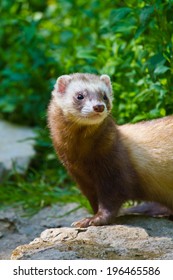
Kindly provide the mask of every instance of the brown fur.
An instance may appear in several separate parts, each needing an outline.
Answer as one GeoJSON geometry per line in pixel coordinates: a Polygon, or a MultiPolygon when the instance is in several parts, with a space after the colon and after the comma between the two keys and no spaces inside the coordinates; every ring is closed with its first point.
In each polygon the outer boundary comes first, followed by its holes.
{"type": "Polygon", "coordinates": [[[60,107],[58,107],[53,96],[48,111],[48,121],[54,146],[59,157],[84,194],[88,199],[93,209],[95,216],[76,222],[74,225],[78,227],[86,227],[92,225],[101,225],[113,223],[122,204],[129,199],[134,200],[140,200],[155,201],[163,204],[173,210],[173,145],[170,139],[173,139],[173,117],[169,117],[154,121],[130,125],[117,126],[109,114],[100,124],[84,125],[79,125],[71,120],[67,119],[60,107]]]}

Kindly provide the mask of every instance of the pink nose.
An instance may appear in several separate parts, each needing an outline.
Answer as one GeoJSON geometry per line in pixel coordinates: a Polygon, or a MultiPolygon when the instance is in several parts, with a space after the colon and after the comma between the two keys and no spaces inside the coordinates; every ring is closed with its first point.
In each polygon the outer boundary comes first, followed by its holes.
{"type": "Polygon", "coordinates": [[[96,105],[94,106],[93,107],[93,108],[95,112],[99,112],[100,113],[104,111],[105,107],[104,105],[96,105]]]}

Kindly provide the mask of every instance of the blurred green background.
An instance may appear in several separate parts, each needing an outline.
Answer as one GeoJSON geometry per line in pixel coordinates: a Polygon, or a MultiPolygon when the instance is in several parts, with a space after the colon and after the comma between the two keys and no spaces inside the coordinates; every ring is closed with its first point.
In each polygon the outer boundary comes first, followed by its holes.
{"type": "Polygon", "coordinates": [[[46,122],[46,111],[50,97],[50,93],[56,80],[59,75],[75,72],[87,72],[99,74],[107,74],[111,76],[115,96],[113,114],[116,120],[120,124],[165,116],[173,113],[173,0],[140,1],[134,0],[121,1],[77,0],[49,0],[45,1],[37,0],[1,0],[0,9],[0,93],[0,118],[17,123],[34,127],[37,131],[37,157],[32,163],[26,175],[21,177],[13,172],[0,188],[0,198],[1,206],[20,202],[26,208],[34,211],[46,205],[59,201],[80,201],[82,205],[87,205],[86,201],[80,194],[55,156],[48,134],[46,122]]]}

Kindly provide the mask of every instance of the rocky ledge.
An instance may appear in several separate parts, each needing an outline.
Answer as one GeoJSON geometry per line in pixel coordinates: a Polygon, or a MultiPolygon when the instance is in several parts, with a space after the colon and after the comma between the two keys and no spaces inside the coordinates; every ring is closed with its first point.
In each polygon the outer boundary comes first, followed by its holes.
{"type": "Polygon", "coordinates": [[[87,214],[86,210],[79,208],[79,206],[73,203],[67,205],[63,204],[56,204],[50,207],[46,207],[40,210],[39,212],[32,216],[28,216],[28,213],[19,207],[15,208],[9,207],[0,211],[0,260],[5,259],[10,259],[11,253],[17,246],[29,243],[38,236],[46,229],[50,228],[54,228],[69,227],[74,220],[74,216],[78,220],[87,214]]]}
{"type": "Polygon", "coordinates": [[[126,216],[117,218],[116,224],[114,225],[97,227],[91,227],[83,229],[67,227],[58,227],[73,221],[80,217],[82,213],[78,209],[77,216],[75,212],[69,216],[61,218],[61,223],[56,220],[57,227],[48,228],[41,233],[42,234],[28,244],[22,245],[18,247],[12,252],[11,259],[16,260],[53,260],[58,259],[63,260],[74,259],[112,259],[116,260],[125,259],[140,259],[161,260],[166,259],[173,260],[173,222],[165,219],[134,216],[126,216]]]}

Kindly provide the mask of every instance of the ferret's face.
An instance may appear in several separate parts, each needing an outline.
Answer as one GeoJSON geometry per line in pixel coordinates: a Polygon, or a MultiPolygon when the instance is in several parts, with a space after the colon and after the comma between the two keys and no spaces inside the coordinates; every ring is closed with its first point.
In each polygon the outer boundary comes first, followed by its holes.
{"type": "Polygon", "coordinates": [[[73,74],[71,75],[65,75],[60,77],[57,81],[53,93],[57,106],[61,108],[65,116],[69,119],[76,123],[83,125],[87,125],[98,124],[102,122],[107,116],[110,112],[112,107],[112,92],[110,80],[109,76],[105,75],[99,76],[88,74],[73,74]]]}

